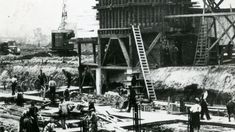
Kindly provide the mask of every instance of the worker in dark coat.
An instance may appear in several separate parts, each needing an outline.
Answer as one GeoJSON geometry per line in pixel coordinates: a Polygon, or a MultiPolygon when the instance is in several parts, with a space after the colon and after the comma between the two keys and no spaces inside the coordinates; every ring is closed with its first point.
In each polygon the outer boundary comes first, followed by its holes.
{"type": "Polygon", "coordinates": [[[32,100],[31,105],[29,109],[29,115],[33,120],[33,127],[36,129],[33,131],[38,132],[39,132],[38,121],[38,117],[37,119],[38,114],[38,110],[39,111],[37,107],[35,105],[35,101],[34,103],[32,100]]]}
{"type": "Polygon", "coordinates": [[[51,75],[50,80],[48,85],[49,87],[50,99],[53,103],[55,101],[56,87],[56,82],[54,81],[52,76],[51,75]]]}
{"type": "Polygon", "coordinates": [[[137,103],[136,105],[136,94],[135,90],[131,87],[129,87],[130,91],[129,100],[129,106],[127,112],[130,112],[132,107],[136,107],[137,103]]]}
{"type": "Polygon", "coordinates": [[[47,77],[46,77],[45,73],[42,72],[42,69],[40,69],[40,73],[38,77],[39,81],[41,87],[44,87],[47,81],[47,77]]]}
{"type": "Polygon", "coordinates": [[[204,89],[201,99],[201,109],[202,107],[201,115],[201,119],[204,120],[204,113],[206,116],[207,120],[210,120],[211,119],[209,113],[208,108],[208,104],[206,100],[208,95],[208,92],[205,90],[204,89]]]}
{"type": "Polygon", "coordinates": [[[200,102],[199,98],[195,98],[195,103],[190,109],[190,116],[189,120],[190,128],[190,132],[194,132],[194,130],[198,131],[199,132],[200,126],[200,117],[201,107],[199,103],[200,103],[200,102]]]}
{"type": "Polygon", "coordinates": [[[17,76],[15,75],[16,76],[12,77],[11,81],[12,85],[11,83],[12,89],[12,95],[15,95],[15,91],[17,86],[17,76]]]}
{"type": "Polygon", "coordinates": [[[71,85],[72,77],[71,73],[67,71],[64,69],[62,69],[62,71],[66,78],[67,82],[67,88],[70,88],[71,85]]]}
{"type": "Polygon", "coordinates": [[[17,94],[16,103],[17,105],[23,107],[24,105],[23,91],[21,87],[19,87],[18,90],[17,94]]]}
{"type": "Polygon", "coordinates": [[[137,80],[135,75],[132,76],[131,84],[132,86],[136,86],[137,80]]]}
{"type": "Polygon", "coordinates": [[[65,101],[70,101],[70,93],[68,88],[67,87],[63,94],[65,101]]]}

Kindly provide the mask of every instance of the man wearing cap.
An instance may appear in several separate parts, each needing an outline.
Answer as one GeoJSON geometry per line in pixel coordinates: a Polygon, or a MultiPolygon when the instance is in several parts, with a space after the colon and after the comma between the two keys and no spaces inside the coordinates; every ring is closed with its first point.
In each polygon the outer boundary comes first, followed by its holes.
{"type": "Polygon", "coordinates": [[[209,113],[208,108],[208,104],[206,100],[208,96],[208,92],[205,90],[204,89],[201,99],[201,104],[200,102],[202,110],[201,113],[201,119],[204,120],[204,113],[206,116],[207,120],[210,120],[211,119],[209,113]]]}
{"type": "Polygon", "coordinates": [[[200,102],[199,98],[195,98],[195,103],[190,109],[190,117],[189,121],[190,125],[190,132],[194,132],[195,129],[199,132],[200,126],[200,117],[201,107],[199,103],[200,103],[200,102]]]}
{"type": "Polygon", "coordinates": [[[71,88],[70,87],[72,79],[72,77],[70,76],[72,76],[70,72],[69,72],[64,69],[62,69],[62,71],[65,76],[67,80],[67,88],[71,88]]]}
{"type": "Polygon", "coordinates": [[[56,87],[56,82],[54,81],[52,76],[51,75],[50,80],[48,86],[49,86],[50,98],[53,103],[55,99],[56,87]]]}

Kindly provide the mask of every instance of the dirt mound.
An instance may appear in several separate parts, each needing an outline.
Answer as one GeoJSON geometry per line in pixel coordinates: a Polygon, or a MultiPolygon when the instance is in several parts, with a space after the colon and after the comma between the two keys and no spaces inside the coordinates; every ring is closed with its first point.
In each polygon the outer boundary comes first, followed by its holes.
{"type": "Polygon", "coordinates": [[[235,66],[225,66],[221,67],[217,66],[215,66],[210,67],[174,67],[160,68],[156,70],[151,71],[151,75],[147,77],[154,81],[156,90],[160,87],[166,88],[182,89],[189,85],[196,84],[198,84],[199,88],[203,88],[216,90],[224,92],[235,92],[235,66]]]}

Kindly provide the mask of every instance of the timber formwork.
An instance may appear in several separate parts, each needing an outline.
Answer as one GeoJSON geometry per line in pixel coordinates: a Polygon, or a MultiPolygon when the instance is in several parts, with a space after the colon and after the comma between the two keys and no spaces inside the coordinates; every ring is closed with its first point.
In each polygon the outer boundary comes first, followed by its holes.
{"type": "Polygon", "coordinates": [[[139,61],[136,46],[131,27],[132,25],[141,27],[140,29],[146,53],[150,67],[161,66],[161,55],[160,50],[161,46],[160,43],[165,43],[168,35],[181,31],[184,32],[188,32],[189,29],[192,29],[192,18],[172,19],[165,21],[165,16],[170,15],[175,15],[186,14],[190,13],[190,9],[195,3],[191,2],[191,0],[97,0],[98,2],[94,8],[98,10],[97,17],[99,24],[100,28],[98,31],[98,67],[96,76],[97,82],[97,87],[102,87],[103,83],[107,85],[113,81],[120,82],[122,79],[115,77],[118,75],[125,77],[124,73],[128,74],[128,70],[132,70],[138,67],[139,61]],[[101,78],[106,81],[101,83],[101,78]],[[115,73],[116,75],[112,74],[115,73]]]}

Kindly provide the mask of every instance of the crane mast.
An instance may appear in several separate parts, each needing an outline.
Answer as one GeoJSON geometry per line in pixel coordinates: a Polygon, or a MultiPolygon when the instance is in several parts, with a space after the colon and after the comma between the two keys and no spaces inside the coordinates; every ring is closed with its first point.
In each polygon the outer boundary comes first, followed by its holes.
{"type": "Polygon", "coordinates": [[[67,3],[66,5],[67,0],[63,0],[63,5],[62,12],[62,16],[60,25],[58,29],[61,30],[65,30],[65,28],[67,24],[67,3]]]}

